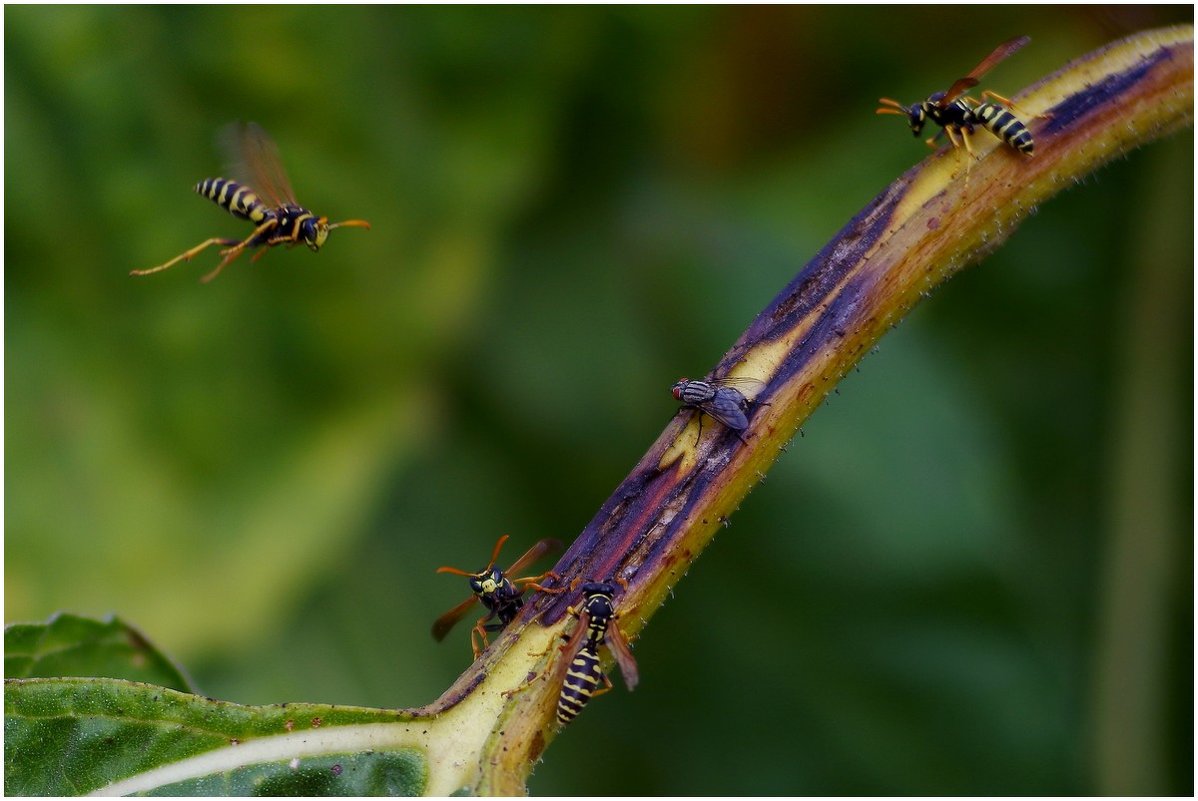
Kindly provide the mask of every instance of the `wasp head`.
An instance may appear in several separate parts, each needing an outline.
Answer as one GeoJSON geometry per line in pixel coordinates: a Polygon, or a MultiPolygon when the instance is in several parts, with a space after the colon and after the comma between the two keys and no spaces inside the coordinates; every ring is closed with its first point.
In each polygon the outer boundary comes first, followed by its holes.
{"type": "Polygon", "coordinates": [[[310,249],[316,252],[322,247],[327,238],[330,228],[327,217],[314,218],[310,217],[302,221],[300,228],[301,238],[310,249]]]}
{"type": "Polygon", "coordinates": [[[494,594],[503,583],[503,577],[499,570],[493,567],[488,570],[471,577],[470,584],[472,591],[479,596],[485,596],[494,594]]]}
{"type": "Polygon", "coordinates": [[[934,96],[927,101],[906,106],[891,98],[881,98],[879,101],[881,105],[874,113],[906,116],[908,124],[914,135],[918,136],[925,124],[928,116],[928,107],[936,98],[934,96]]]}
{"type": "Polygon", "coordinates": [[[912,104],[906,111],[908,124],[914,136],[918,137],[921,133],[923,128],[929,117],[928,108],[939,100],[938,95],[942,97],[944,93],[936,93],[927,100],[921,103],[912,104]]]}

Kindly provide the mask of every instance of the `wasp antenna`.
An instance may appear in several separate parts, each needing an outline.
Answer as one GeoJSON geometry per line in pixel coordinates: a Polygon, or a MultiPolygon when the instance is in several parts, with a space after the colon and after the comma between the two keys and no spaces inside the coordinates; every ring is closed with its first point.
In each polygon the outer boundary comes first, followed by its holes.
{"type": "Polygon", "coordinates": [[[900,103],[892,98],[879,98],[879,102],[885,106],[891,106],[898,109],[902,109],[905,107],[900,103]]]}
{"type": "Polygon", "coordinates": [[[369,230],[371,227],[370,223],[364,220],[360,220],[354,219],[331,224],[328,225],[329,230],[341,227],[355,227],[364,228],[369,230]]]}
{"type": "Polygon", "coordinates": [[[436,574],[445,573],[468,577],[472,577],[476,575],[459,569],[447,566],[442,566],[436,570],[436,574]]]}
{"type": "Polygon", "coordinates": [[[904,115],[905,112],[896,109],[886,108],[885,107],[876,109],[875,113],[879,115],[883,115],[887,114],[894,115],[904,115]]]}
{"type": "Polygon", "coordinates": [[[504,533],[498,540],[494,547],[492,556],[489,564],[487,570],[490,570],[496,564],[500,551],[507,540],[509,539],[510,535],[504,533]]]}

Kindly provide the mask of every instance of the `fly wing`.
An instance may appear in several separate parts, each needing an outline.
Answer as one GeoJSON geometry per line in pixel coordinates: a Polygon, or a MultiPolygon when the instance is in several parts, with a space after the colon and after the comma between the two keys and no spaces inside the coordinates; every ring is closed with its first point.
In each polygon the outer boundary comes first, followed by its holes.
{"type": "Polygon", "coordinates": [[[716,387],[726,387],[738,390],[742,396],[749,397],[754,396],[764,389],[767,383],[764,380],[752,377],[744,376],[738,376],[712,380],[712,385],[716,387]]]}
{"type": "Polygon", "coordinates": [[[748,426],[748,421],[744,411],[747,406],[748,402],[744,395],[734,387],[718,387],[713,398],[702,406],[702,410],[729,428],[735,430],[745,430],[748,426]]]}
{"type": "Polygon", "coordinates": [[[478,596],[472,596],[441,616],[434,622],[431,632],[436,641],[442,641],[448,633],[466,614],[478,600],[478,596]]]}
{"type": "Polygon", "coordinates": [[[295,196],[275,143],[263,129],[255,123],[236,122],[226,127],[222,132],[220,138],[222,146],[230,160],[230,169],[234,177],[244,182],[267,201],[277,207],[296,204],[295,196]]]}

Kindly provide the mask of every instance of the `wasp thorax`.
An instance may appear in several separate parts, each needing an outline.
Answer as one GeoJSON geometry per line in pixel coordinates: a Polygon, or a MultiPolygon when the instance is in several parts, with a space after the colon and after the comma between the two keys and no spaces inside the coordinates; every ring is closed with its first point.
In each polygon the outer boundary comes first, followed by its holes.
{"type": "Polygon", "coordinates": [[[581,590],[584,595],[606,595],[613,596],[618,588],[613,582],[586,582],[581,586],[581,590]]]}

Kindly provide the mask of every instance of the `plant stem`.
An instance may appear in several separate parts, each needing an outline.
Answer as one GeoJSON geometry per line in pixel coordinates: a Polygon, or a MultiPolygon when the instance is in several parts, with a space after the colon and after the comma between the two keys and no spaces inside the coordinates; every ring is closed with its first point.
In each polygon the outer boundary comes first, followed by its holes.
{"type": "MultiPolygon", "coordinates": [[[[635,635],[830,390],[919,299],[950,276],[998,247],[1032,209],[1113,158],[1191,123],[1193,103],[1193,26],[1181,26],[1137,34],[1075,61],[1016,96],[1017,111],[1036,138],[1036,156],[1026,158],[983,130],[974,135],[975,163],[962,151],[946,147],[900,177],[842,229],[758,316],[713,371],[713,377],[748,377],[762,382],[743,438],[708,418],[699,431],[699,413],[693,410],[679,413],[573,543],[556,568],[564,587],[576,580],[624,580],[629,588],[617,601],[622,631],[635,635]]],[[[492,647],[425,714],[462,715],[460,727],[469,733],[453,769],[459,786],[481,794],[521,794],[532,767],[556,732],[553,710],[560,687],[546,681],[575,591],[559,595],[537,594],[492,647]]]]}

